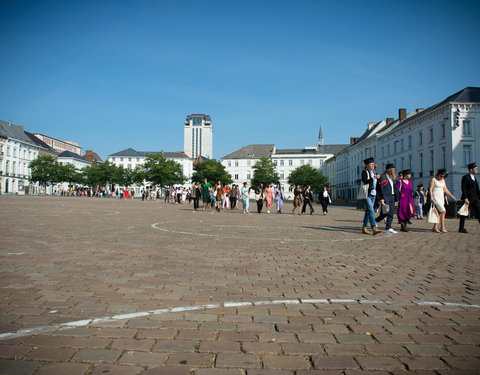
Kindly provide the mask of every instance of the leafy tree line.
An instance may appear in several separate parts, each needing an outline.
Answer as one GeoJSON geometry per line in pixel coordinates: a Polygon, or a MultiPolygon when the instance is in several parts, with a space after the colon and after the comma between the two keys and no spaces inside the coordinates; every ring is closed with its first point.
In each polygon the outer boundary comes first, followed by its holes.
{"type": "MultiPolygon", "coordinates": [[[[146,181],[157,187],[167,187],[186,182],[181,165],[173,160],[165,158],[162,153],[147,154],[145,163],[133,170],[123,168],[108,162],[78,170],[71,164],[60,164],[52,156],[42,155],[30,163],[31,173],[31,180],[45,186],[49,183],[55,183],[66,182],[70,184],[79,184],[95,188],[99,186],[118,185],[128,187],[135,184],[141,185],[146,181]]],[[[202,182],[205,178],[213,184],[220,180],[224,185],[233,183],[232,177],[220,162],[212,159],[195,164],[192,180],[202,182]]],[[[315,192],[320,192],[323,186],[327,184],[328,180],[321,172],[309,165],[304,165],[293,170],[288,179],[290,185],[299,185],[303,187],[310,185],[315,192]]],[[[264,186],[278,183],[280,179],[273,161],[267,158],[261,158],[253,167],[254,171],[250,186],[255,190],[262,182],[264,186]]]]}

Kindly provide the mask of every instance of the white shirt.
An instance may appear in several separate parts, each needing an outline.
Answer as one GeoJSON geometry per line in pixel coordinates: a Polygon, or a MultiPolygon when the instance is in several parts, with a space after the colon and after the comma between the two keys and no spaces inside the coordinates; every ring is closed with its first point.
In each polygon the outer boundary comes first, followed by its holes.
{"type": "Polygon", "coordinates": [[[475,176],[474,175],[470,173],[471,178],[474,182],[475,180],[475,176]]]}
{"type": "Polygon", "coordinates": [[[393,180],[387,175],[388,180],[392,189],[392,196],[394,193],[394,189],[393,180]]]}

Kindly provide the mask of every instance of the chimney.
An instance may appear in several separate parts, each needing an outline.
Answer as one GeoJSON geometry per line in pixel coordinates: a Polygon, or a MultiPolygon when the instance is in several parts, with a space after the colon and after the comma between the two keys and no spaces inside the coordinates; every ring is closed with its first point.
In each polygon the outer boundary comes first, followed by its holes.
{"type": "Polygon", "coordinates": [[[367,125],[367,130],[369,130],[378,122],[369,122],[367,125]]]}
{"type": "Polygon", "coordinates": [[[417,108],[416,111],[418,113],[422,112],[424,109],[425,108],[417,108]]]}
{"type": "Polygon", "coordinates": [[[406,110],[405,108],[401,108],[398,110],[399,116],[399,121],[401,122],[405,120],[406,118],[406,110]]]}
{"type": "Polygon", "coordinates": [[[356,142],[361,138],[357,137],[350,137],[350,145],[354,144],[356,142]]]}
{"type": "Polygon", "coordinates": [[[386,118],[386,124],[390,123],[390,122],[394,121],[394,118],[386,118]]]}

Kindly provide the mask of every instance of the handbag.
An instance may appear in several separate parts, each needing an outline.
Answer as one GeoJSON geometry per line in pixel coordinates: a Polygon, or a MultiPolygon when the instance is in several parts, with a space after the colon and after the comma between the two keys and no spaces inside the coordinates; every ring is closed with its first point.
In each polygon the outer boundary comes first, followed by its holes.
{"type": "Polygon", "coordinates": [[[466,203],[464,203],[459,210],[458,213],[459,216],[468,216],[469,214],[469,205],[466,203]]]}
{"type": "Polygon", "coordinates": [[[357,197],[358,200],[366,199],[367,197],[369,185],[367,184],[362,184],[360,187],[357,197]]]}
{"type": "Polygon", "coordinates": [[[440,223],[439,222],[439,216],[438,211],[433,203],[432,202],[427,218],[427,223],[434,224],[440,223]]]}
{"type": "Polygon", "coordinates": [[[388,204],[382,203],[380,208],[381,214],[385,214],[385,215],[389,213],[390,207],[388,204]]]}

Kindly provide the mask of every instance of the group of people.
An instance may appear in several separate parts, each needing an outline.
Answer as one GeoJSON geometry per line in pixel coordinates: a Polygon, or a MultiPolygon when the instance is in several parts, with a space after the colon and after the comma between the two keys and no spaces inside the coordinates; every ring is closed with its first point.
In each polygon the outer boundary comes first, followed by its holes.
{"type": "MultiPolygon", "coordinates": [[[[205,177],[203,184],[196,182],[192,185],[191,192],[191,197],[194,203],[194,210],[200,210],[200,198],[202,198],[203,204],[203,211],[207,211],[209,206],[214,207],[218,212],[226,208],[237,209],[237,203],[241,201],[244,214],[250,214],[250,189],[245,181],[242,188],[235,184],[231,186],[224,186],[219,180],[213,187],[205,177]]],[[[285,198],[284,190],[280,184],[274,185],[269,183],[266,188],[262,183],[255,190],[255,197],[257,212],[261,214],[265,204],[265,206],[268,215],[273,211],[273,205],[275,204],[276,213],[281,215],[285,198]]],[[[306,206],[309,205],[311,215],[314,211],[312,204],[313,200],[313,195],[310,185],[303,190],[298,184],[294,191],[294,206],[292,214],[298,206],[299,214],[304,214],[306,210],[306,206]],[[300,209],[303,201],[303,206],[301,212],[300,209]]],[[[328,214],[328,204],[332,202],[327,187],[325,186],[320,197],[322,204],[324,214],[328,214]]]]}
{"type": "MultiPolygon", "coordinates": [[[[361,175],[363,184],[360,192],[365,200],[365,213],[363,222],[362,233],[375,235],[381,232],[378,225],[382,220],[386,221],[385,232],[392,234],[399,233],[391,227],[396,209],[401,231],[408,232],[408,225],[412,224],[411,219],[416,216],[418,220],[423,219],[423,207],[427,201],[422,185],[417,186],[417,190],[413,193],[412,173],[410,169],[399,172],[397,177],[394,164],[387,164],[383,174],[377,174],[375,170],[377,166],[373,158],[364,159],[365,167],[361,175]],[[380,214],[375,218],[375,208],[380,214]],[[369,223],[372,233],[368,228],[369,223]]],[[[431,208],[438,211],[438,222],[433,225],[432,232],[443,233],[447,232],[445,225],[446,210],[445,206],[448,202],[447,195],[456,201],[454,195],[448,190],[445,180],[448,174],[445,169],[439,169],[434,177],[430,180],[428,191],[428,197],[431,202],[431,208]]],[[[461,185],[462,193],[461,200],[473,210],[480,224],[480,193],[478,183],[475,176],[478,172],[478,168],[474,162],[467,166],[470,173],[463,176],[461,185]]],[[[459,232],[466,233],[465,224],[466,216],[460,216],[459,232]]]]}

